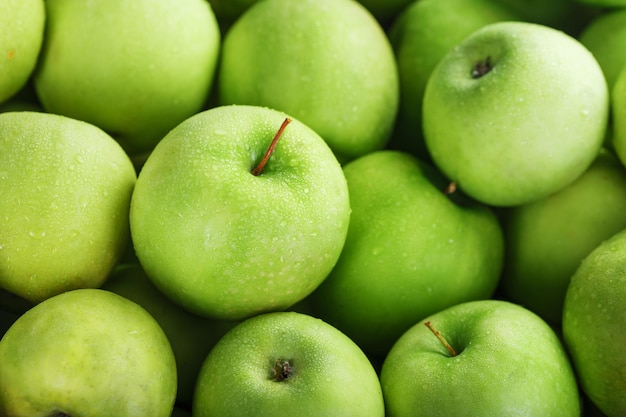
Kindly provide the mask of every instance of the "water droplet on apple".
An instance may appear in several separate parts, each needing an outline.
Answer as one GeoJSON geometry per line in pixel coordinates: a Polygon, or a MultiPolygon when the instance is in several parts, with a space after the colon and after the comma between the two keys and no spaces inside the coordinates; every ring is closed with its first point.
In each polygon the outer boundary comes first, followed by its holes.
{"type": "Polygon", "coordinates": [[[379,255],[382,251],[381,248],[374,248],[372,251],[372,255],[375,256],[379,255]]]}
{"type": "Polygon", "coordinates": [[[588,109],[584,109],[582,110],[581,111],[581,115],[584,116],[588,116],[590,113],[588,109]]]}
{"type": "Polygon", "coordinates": [[[227,135],[227,132],[226,131],[221,129],[218,129],[214,131],[214,134],[221,136],[223,136],[227,135]]]}

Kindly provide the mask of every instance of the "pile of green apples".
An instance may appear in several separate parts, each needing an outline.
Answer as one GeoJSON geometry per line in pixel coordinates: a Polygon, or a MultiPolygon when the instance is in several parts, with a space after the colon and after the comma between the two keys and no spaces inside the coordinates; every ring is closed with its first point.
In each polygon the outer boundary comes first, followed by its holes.
{"type": "Polygon", "coordinates": [[[537,416],[626,416],[626,129],[626,0],[0,0],[0,417],[208,417],[296,415],[300,417],[537,416]]]}

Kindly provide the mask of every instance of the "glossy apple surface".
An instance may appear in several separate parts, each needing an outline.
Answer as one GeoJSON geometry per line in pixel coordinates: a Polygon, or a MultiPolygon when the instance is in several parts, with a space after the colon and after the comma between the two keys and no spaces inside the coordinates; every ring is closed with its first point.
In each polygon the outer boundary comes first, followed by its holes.
{"type": "Polygon", "coordinates": [[[285,112],[309,126],[325,139],[341,161],[347,160],[384,146],[389,139],[397,111],[399,90],[396,63],[391,46],[381,26],[363,6],[352,0],[270,0],[254,3],[231,28],[224,38],[218,78],[219,104],[244,104],[265,106],[285,112]]]}
{"type": "Polygon", "coordinates": [[[435,164],[463,191],[477,200],[495,206],[515,206],[544,198],[570,183],[584,172],[595,158],[603,142],[607,129],[609,109],[609,93],[601,68],[591,53],[577,39],[550,27],[524,22],[495,22],[476,31],[442,59],[427,83],[423,106],[423,123],[426,145],[435,164]]]}
{"type": "Polygon", "coordinates": [[[422,133],[422,104],[425,87],[432,71],[443,57],[455,46],[471,33],[487,24],[498,21],[519,19],[519,17],[493,0],[421,0],[412,2],[394,21],[389,30],[388,35],[396,55],[400,84],[400,102],[397,125],[390,143],[392,147],[408,151],[424,159],[429,159],[422,133]]]}
{"type": "Polygon", "coordinates": [[[192,412],[195,417],[220,416],[224,417],[248,415],[267,417],[290,413],[296,414],[300,417],[327,416],[348,417],[384,417],[383,398],[377,374],[368,359],[356,344],[340,331],[319,319],[297,312],[276,312],[261,315],[247,319],[234,328],[221,339],[207,357],[199,375],[192,412]]]}
{"type": "Polygon", "coordinates": [[[413,326],[396,342],[383,363],[380,378],[386,405],[387,416],[399,417],[479,415],[484,416],[556,416],[580,417],[579,394],[575,375],[565,350],[552,328],[534,313],[518,305],[498,300],[480,300],[456,305],[428,317],[413,326]],[[425,324],[429,321],[436,331],[440,333],[457,355],[450,352],[425,324]]]}
{"type": "Polygon", "coordinates": [[[261,175],[253,175],[252,170],[257,167],[287,117],[284,113],[264,107],[234,105],[214,108],[191,117],[169,133],[157,146],[146,162],[138,178],[132,199],[130,222],[135,251],[141,264],[156,286],[181,305],[201,315],[228,320],[237,320],[262,312],[288,308],[310,294],[326,277],[336,262],[343,247],[350,217],[348,190],[341,166],[324,140],[310,128],[295,119],[285,127],[261,175]]]}
{"type": "Polygon", "coordinates": [[[616,234],[599,245],[585,259],[572,277],[566,293],[563,311],[562,327],[565,343],[571,355],[582,388],[592,402],[605,414],[610,417],[622,416],[626,414],[626,360],[622,348],[626,342],[626,269],[624,259],[626,255],[626,229],[616,234]]]}
{"type": "Polygon", "coordinates": [[[314,314],[338,328],[354,340],[369,355],[383,356],[399,336],[417,321],[428,315],[457,303],[491,296],[499,279],[503,258],[503,238],[500,226],[494,214],[487,208],[457,194],[446,194],[447,183],[433,167],[403,152],[385,150],[368,154],[345,165],[344,170],[348,186],[352,211],[349,230],[344,249],[335,267],[328,277],[308,299],[313,306],[314,314]]]}
{"type": "Polygon", "coordinates": [[[34,303],[70,289],[100,286],[121,256],[129,241],[129,215],[131,194],[136,181],[136,173],[128,156],[113,138],[94,125],[62,116],[36,112],[10,112],[0,114],[0,228],[0,288],[34,303]]]}
{"type": "Polygon", "coordinates": [[[129,153],[148,152],[171,128],[203,108],[212,86],[220,47],[219,27],[209,4],[203,0],[137,0],[130,2],[123,0],[51,0],[46,2],[47,26],[43,48],[34,80],[38,95],[46,111],[65,115],[95,124],[111,134],[122,143],[129,153]]]}
{"type": "Polygon", "coordinates": [[[173,409],[176,392],[176,365],[170,345],[163,331],[149,313],[135,303],[113,293],[98,289],[78,289],[61,294],[44,301],[22,315],[10,328],[0,342],[0,415],[12,417],[49,416],[137,417],[142,416],[169,417],[173,409]]]}
{"type": "Polygon", "coordinates": [[[28,81],[35,69],[43,42],[45,23],[46,19],[45,4],[43,0],[0,0],[0,43],[1,47],[0,58],[0,103],[4,102],[20,91],[28,81]]]}
{"type": "Polygon", "coordinates": [[[553,324],[560,325],[565,294],[571,278],[583,259],[603,241],[626,227],[626,169],[613,154],[603,151],[584,174],[562,190],[540,201],[512,208],[503,213],[506,254],[502,283],[508,297],[530,309],[553,324]]]}

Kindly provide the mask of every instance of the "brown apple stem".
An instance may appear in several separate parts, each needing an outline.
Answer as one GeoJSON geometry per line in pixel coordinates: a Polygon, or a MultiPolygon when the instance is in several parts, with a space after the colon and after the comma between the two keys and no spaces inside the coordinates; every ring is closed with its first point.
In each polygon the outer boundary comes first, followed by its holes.
{"type": "Polygon", "coordinates": [[[251,172],[254,176],[260,175],[264,169],[273,152],[278,141],[282,135],[284,131],[287,126],[292,120],[291,118],[287,117],[283,122],[274,137],[263,157],[258,164],[251,172]]]}
{"type": "Polygon", "coordinates": [[[445,195],[449,195],[455,192],[457,187],[455,182],[453,181],[449,183],[444,190],[445,195]]]}
{"type": "Polygon", "coordinates": [[[435,328],[434,327],[430,321],[426,321],[424,324],[428,327],[431,332],[435,335],[445,348],[449,351],[452,356],[457,356],[457,352],[455,350],[448,342],[441,333],[435,328]]]}

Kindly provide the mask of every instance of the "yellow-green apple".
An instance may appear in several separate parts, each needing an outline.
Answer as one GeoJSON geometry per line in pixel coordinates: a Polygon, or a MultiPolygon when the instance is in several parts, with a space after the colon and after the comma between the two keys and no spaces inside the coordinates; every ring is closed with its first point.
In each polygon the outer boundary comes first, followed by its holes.
{"type": "Polygon", "coordinates": [[[43,42],[46,19],[45,5],[44,0],[0,0],[0,45],[0,103],[4,102],[20,91],[28,81],[36,67],[43,42]]]}
{"type": "Polygon", "coordinates": [[[367,357],[359,347],[344,334],[324,321],[305,314],[293,312],[274,312],[259,315],[243,321],[226,334],[215,346],[206,359],[200,371],[192,411],[194,417],[218,416],[223,417],[253,415],[259,417],[271,417],[285,413],[305,417],[329,416],[338,417],[384,417],[384,404],[378,376],[367,357]]]}
{"type": "Polygon", "coordinates": [[[578,37],[579,41],[589,50],[591,51],[601,67],[610,90],[612,88],[619,73],[626,63],[626,49],[623,47],[626,42],[626,10],[622,9],[613,9],[597,16],[586,25],[578,37]]]}
{"type": "Polygon", "coordinates": [[[234,24],[224,38],[218,77],[219,104],[244,104],[265,106],[282,111],[306,124],[324,138],[342,162],[384,146],[390,137],[397,112],[399,89],[396,63],[391,46],[381,26],[363,6],[352,0],[269,0],[254,3],[234,24]]]}
{"type": "Polygon", "coordinates": [[[478,201],[495,206],[515,206],[544,198],[569,184],[584,172],[596,157],[603,143],[607,129],[609,109],[609,93],[601,68],[591,53],[575,38],[551,27],[525,22],[495,22],[475,31],[446,55],[432,72],[425,90],[423,108],[423,128],[426,145],[436,166],[463,191],[478,201]]]}
{"type": "Polygon", "coordinates": [[[431,165],[401,151],[380,150],[361,157],[343,166],[348,185],[352,214],[344,249],[335,267],[324,282],[307,299],[312,305],[314,315],[328,322],[348,335],[371,357],[382,357],[401,334],[417,321],[428,315],[459,302],[491,297],[499,279],[503,258],[503,235],[498,221],[491,209],[465,198],[458,192],[446,191],[447,183],[431,165]]]}
{"type": "Polygon", "coordinates": [[[129,153],[139,153],[150,150],[168,131],[186,118],[202,109],[211,89],[217,65],[220,43],[219,27],[209,3],[204,0],[135,0],[131,2],[123,0],[46,0],[47,25],[40,63],[34,77],[36,89],[45,110],[90,122],[102,128],[121,142],[129,153]]]}
{"type": "Polygon", "coordinates": [[[176,361],[178,387],[177,392],[177,404],[190,407],[197,376],[202,363],[213,346],[228,330],[234,326],[236,322],[216,321],[195,315],[183,309],[159,291],[149,279],[138,263],[119,265],[101,288],[115,293],[135,302],[141,306],[153,316],[165,333],[171,345],[176,361]]]}
{"type": "Polygon", "coordinates": [[[0,415],[15,417],[44,416],[141,417],[170,417],[176,396],[176,375],[175,360],[168,340],[156,321],[147,311],[135,303],[111,292],[99,289],[77,289],[52,297],[38,304],[15,321],[0,342],[0,415]]]}
{"type": "Polygon", "coordinates": [[[597,246],[585,259],[573,275],[566,293],[563,310],[562,329],[565,344],[571,356],[582,389],[593,403],[605,414],[610,417],[626,416],[626,358],[623,353],[623,347],[626,343],[626,264],[624,260],[626,256],[626,229],[617,233],[597,246]]]}
{"type": "Polygon", "coordinates": [[[147,274],[161,291],[186,308],[201,315],[228,320],[238,320],[261,312],[286,309],[309,295],[326,277],[336,262],[345,242],[350,216],[348,190],[341,166],[326,142],[308,126],[275,109],[244,105],[231,105],[212,108],[191,117],[176,127],[156,146],[140,172],[132,197],[130,217],[131,233],[136,254],[147,274]]]}
{"type": "Polygon", "coordinates": [[[626,227],[626,169],[614,155],[603,150],[586,172],[568,186],[552,195],[536,202],[511,208],[502,212],[504,228],[506,253],[504,273],[501,280],[506,296],[530,309],[554,325],[560,325],[565,294],[570,280],[582,260],[603,241],[626,227]]]}
{"type": "Polygon", "coordinates": [[[386,407],[386,415],[390,417],[485,416],[529,416],[580,417],[580,401],[576,377],[562,342],[552,328],[536,314],[516,304],[500,300],[479,300],[459,304],[436,313],[415,324],[398,339],[385,359],[380,376],[386,407]]]}
{"type": "Polygon", "coordinates": [[[474,31],[487,24],[498,21],[518,19],[516,15],[492,0],[422,0],[412,2],[394,21],[389,30],[389,37],[396,56],[400,83],[400,103],[395,131],[389,143],[389,147],[408,151],[424,159],[429,159],[422,133],[422,102],[426,83],[432,71],[445,54],[474,31]]]}
{"type": "Polygon", "coordinates": [[[0,278],[0,288],[34,303],[67,290],[88,287],[100,287],[122,254],[129,240],[129,215],[131,195],[136,181],[136,173],[128,156],[117,142],[102,130],[91,124],[63,116],[38,112],[9,112],[0,114],[0,196],[0,278]]]}

